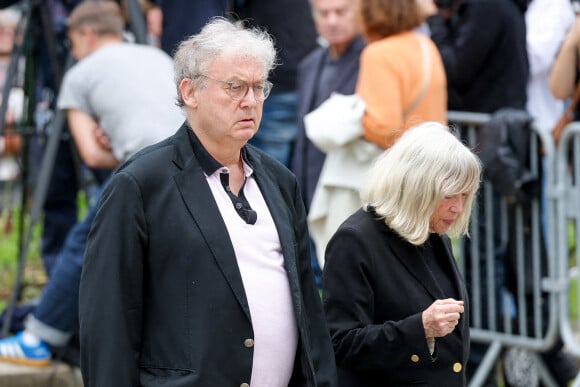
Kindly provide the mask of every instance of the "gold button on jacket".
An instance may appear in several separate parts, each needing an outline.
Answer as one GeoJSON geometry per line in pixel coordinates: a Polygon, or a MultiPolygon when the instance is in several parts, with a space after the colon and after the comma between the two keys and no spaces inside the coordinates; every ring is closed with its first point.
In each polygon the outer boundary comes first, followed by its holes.
{"type": "Polygon", "coordinates": [[[462,371],[462,364],[458,362],[457,362],[453,364],[453,371],[456,373],[458,373],[462,371]]]}
{"type": "Polygon", "coordinates": [[[249,338],[244,340],[244,346],[247,348],[252,348],[254,345],[254,340],[249,338]]]}
{"type": "Polygon", "coordinates": [[[415,363],[419,362],[419,358],[420,359],[418,355],[414,354],[411,356],[411,360],[414,364],[415,363]]]}

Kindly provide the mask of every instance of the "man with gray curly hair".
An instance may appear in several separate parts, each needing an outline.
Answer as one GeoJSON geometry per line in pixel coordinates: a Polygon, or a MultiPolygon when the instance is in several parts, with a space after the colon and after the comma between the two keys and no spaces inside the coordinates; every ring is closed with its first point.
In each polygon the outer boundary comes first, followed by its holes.
{"type": "Polygon", "coordinates": [[[260,29],[246,29],[222,18],[211,19],[201,32],[180,43],[174,57],[178,104],[186,114],[186,121],[174,136],[140,152],[117,170],[104,192],[90,235],[85,257],[80,293],[81,364],[85,386],[240,386],[245,387],[336,386],[334,359],[320,299],[312,273],[305,211],[296,179],[284,166],[270,156],[247,143],[258,130],[264,101],[273,88],[267,77],[277,60],[272,38],[260,29]]]}

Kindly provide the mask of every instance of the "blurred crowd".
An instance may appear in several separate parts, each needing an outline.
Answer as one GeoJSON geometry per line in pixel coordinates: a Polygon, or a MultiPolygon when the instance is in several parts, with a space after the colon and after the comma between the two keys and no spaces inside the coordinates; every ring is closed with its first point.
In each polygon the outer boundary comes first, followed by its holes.
{"type": "MultiPolygon", "coordinates": [[[[271,155],[295,174],[308,215],[311,262],[318,288],[322,288],[326,246],[342,222],[360,206],[361,176],[378,153],[391,147],[409,128],[430,120],[446,125],[448,110],[495,114],[510,108],[525,113],[549,134],[579,87],[580,21],[575,14],[575,0],[116,0],[122,15],[122,32],[115,41],[150,46],[152,54],[107,52],[108,58],[80,75],[68,71],[71,62],[83,63],[102,47],[98,37],[72,26],[68,16],[85,0],[48,0],[44,1],[0,1],[0,87],[6,100],[0,132],[0,189],[6,191],[22,185],[21,176],[29,176],[33,188],[58,111],[67,113],[44,203],[41,257],[51,286],[39,301],[17,307],[10,331],[24,333],[25,343],[46,343],[47,354],[39,364],[44,364],[61,349],[74,353],[66,359],[76,363],[78,311],[75,307],[57,309],[68,317],[54,316],[54,305],[78,297],[78,281],[63,282],[62,277],[79,276],[91,215],[84,219],[86,229],[79,234],[78,190],[88,191],[89,207],[94,209],[111,172],[138,150],[174,133],[184,119],[175,105],[173,75],[169,66],[164,80],[159,69],[170,61],[183,40],[195,34],[214,16],[239,21],[247,28],[258,27],[273,35],[279,61],[268,79],[274,85],[264,102],[260,129],[249,143],[271,155]],[[337,95],[356,95],[361,110],[356,131],[357,146],[347,146],[336,139],[339,128],[348,119],[335,109],[335,121],[310,119],[337,95]],[[174,125],[159,125],[173,130],[147,137],[147,123],[161,115],[174,125]],[[67,255],[77,255],[75,274],[61,272],[67,255]],[[143,42],[134,27],[145,21],[146,36],[143,42]],[[99,79],[113,77],[107,89],[98,91],[99,79]],[[135,128],[123,121],[127,115],[141,119],[135,128]],[[162,113],[154,110],[165,100],[170,101],[162,113]],[[155,95],[158,99],[142,99],[142,94],[155,95]],[[81,85],[93,81],[93,88],[81,85]]],[[[566,386],[579,370],[559,341],[543,358],[560,386],[566,386]]],[[[472,343],[467,380],[482,360],[487,346],[472,343]]],[[[1,193],[0,216],[16,204],[1,193]]],[[[492,374],[487,385],[498,385],[492,374]]],[[[497,258],[505,261],[507,252],[497,258]]]]}

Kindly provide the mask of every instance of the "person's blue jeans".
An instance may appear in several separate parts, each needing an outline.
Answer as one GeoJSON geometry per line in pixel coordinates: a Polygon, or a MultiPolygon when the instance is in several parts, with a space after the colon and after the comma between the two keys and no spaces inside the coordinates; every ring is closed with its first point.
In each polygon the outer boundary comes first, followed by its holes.
{"type": "MultiPolygon", "coordinates": [[[[46,286],[35,312],[30,316],[25,325],[26,329],[53,346],[60,347],[65,346],[78,328],[78,297],[84,254],[90,228],[98,207],[98,199],[90,208],[86,217],[72,228],[68,235],[63,248],[56,261],[50,280],[46,286]]],[[[99,191],[98,196],[100,197],[103,185],[99,191]]]]}
{"type": "Polygon", "coordinates": [[[51,277],[58,256],[64,245],[67,236],[71,229],[77,222],[77,196],[79,188],[79,184],[75,168],[75,163],[72,155],[70,139],[60,141],[58,148],[54,165],[43,208],[44,216],[41,254],[46,274],[51,277]]]}
{"type": "Polygon", "coordinates": [[[283,93],[272,93],[264,102],[263,113],[260,128],[254,137],[250,140],[250,144],[255,146],[269,154],[288,167],[290,162],[291,153],[297,132],[297,96],[296,92],[287,92],[283,93]]]}

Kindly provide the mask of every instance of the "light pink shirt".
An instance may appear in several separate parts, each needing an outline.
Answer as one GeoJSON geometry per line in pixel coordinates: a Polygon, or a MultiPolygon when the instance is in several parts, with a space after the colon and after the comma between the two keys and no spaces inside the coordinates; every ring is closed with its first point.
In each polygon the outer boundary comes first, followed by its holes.
{"type": "Polygon", "coordinates": [[[251,176],[254,171],[244,162],[244,171],[246,178],[244,194],[251,207],[257,214],[257,222],[253,225],[247,224],[237,213],[220,180],[220,172],[228,169],[224,167],[206,177],[228,231],[236,256],[249,306],[254,334],[254,354],[250,387],[287,387],[292,374],[297,347],[298,335],[297,327],[288,279],[281,250],[281,246],[276,227],[265,201],[256,182],[251,176]]]}

